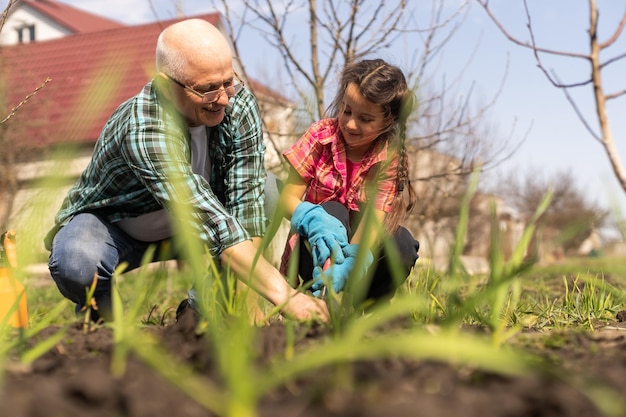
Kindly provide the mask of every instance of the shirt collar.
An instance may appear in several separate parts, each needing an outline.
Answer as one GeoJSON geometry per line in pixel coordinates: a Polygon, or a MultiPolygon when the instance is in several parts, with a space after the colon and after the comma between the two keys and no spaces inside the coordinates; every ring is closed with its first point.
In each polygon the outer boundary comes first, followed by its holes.
{"type": "MultiPolygon", "coordinates": [[[[362,165],[365,167],[369,167],[379,162],[387,160],[389,151],[388,142],[384,141],[385,142],[379,142],[369,149],[362,159],[362,165]]],[[[335,134],[336,139],[332,145],[334,149],[333,150],[335,154],[341,154],[346,158],[346,151],[345,144],[341,136],[341,133],[338,128],[336,136],[335,134]]]]}

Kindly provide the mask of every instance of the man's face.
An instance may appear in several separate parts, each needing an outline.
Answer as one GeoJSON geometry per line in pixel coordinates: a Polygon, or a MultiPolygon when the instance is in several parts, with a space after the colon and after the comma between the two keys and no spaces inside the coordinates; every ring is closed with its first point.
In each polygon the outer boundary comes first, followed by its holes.
{"type": "Polygon", "coordinates": [[[232,62],[229,57],[221,61],[215,60],[202,70],[193,70],[182,80],[169,79],[174,102],[176,107],[190,127],[194,127],[204,125],[209,127],[218,125],[223,119],[224,113],[229,101],[229,97],[225,89],[237,81],[232,66],[232,62]],[[208,93],[206,97],[201,97],[208,93]],[[214,97],[217,92],[217,98],[214,97]],[[205,102],[214,100],[213,102],[205,102]]]}

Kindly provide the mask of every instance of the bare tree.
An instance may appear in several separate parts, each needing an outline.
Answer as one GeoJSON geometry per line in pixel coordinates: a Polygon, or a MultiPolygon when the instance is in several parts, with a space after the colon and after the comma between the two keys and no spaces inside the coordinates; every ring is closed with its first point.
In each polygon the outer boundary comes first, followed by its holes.
{"type": "MultiPolygon", "coordinates": [[[[441,74],[437,60],[447,43],[456,33],[462,23],[468,1],[461,3],[457,9],[449,10],[444,0],[433,0],[430,8],[403,0],[387,0],[375,3],[362,0],[326,0],[320,9],[315,0],[277,2],[266,0],[244,0],[242,10],[234,11],[226,0],[213,0],[224,13],[236,54],[241,57],[240,37],[244,28],[251,28],[277,50],[282,60],[277,66],[287,72],[286,82],[282,77],[268,77],[267,81],[280,79],[280,90],[284,92],[286,84],[292,87],[310,115],[303,126],[324,116],[327,101],[326,93],[336,85],[335,79],[346,62],[368,56],[389,54],[392,45],[406,44],[415,55],[408,58],[411,62],[407,68],[403,68],[415,90],[419,92],[419,109],[415,115],[416,127],[414,133],[421,144],[427,142],[429,147],[440,147],[454,137],[462,136],[464,148],[449,146],[466,160],[473,159],[479,154],[483,165],[494,158],[495,152],[487,158],[483,149],[474,147],[478,142],[488,140],[483,136],[476,134],[476,121],[482,118],[494,102],[489,102],[481,108],[472,110],[473,91],[459,93],[461,75],[441,74]],[[468,132],[475,136],[469,141],[465,141],[468,132]],[[306,10],[306,19],[297,16],[306,10]],[[303,21],[308,25],[306,31],[302,31],[303,21]],[[463,153],[473,146],[471,154],[463,153]],[[460,100],[455,99],[461,95],[466,98],[460,100]],[[305,105],[314,102],[313,107],[305,105]]],[[[275,68],[269,68],[273,73],[277,73],[275,68]]]]}
{"type": "MultiPolygon", "coordinates": [[[[281,60],[265,82],[280,80],[279,92],[291,87],[304,112],[302,119],[292,131],[291,142],[314,120],[324,117],[329,92],[334,93],[337,83],[336,78],[346,62],[367,57],[389,56],[394,46],[406,45],[413,55],[405,58],[404,70],[418,98],[418,107],[412,116],[407,144],[411,153],[411,180],[418,192],[420,202],[410,221],[410,228],[417,230],[425,230],[422,226],[428,222],[433,235],[440,235],[440,229],[454,228],[460,198],[464,191],[466,176],[476,170],[486,170],[509,158],[516,148],[511,146],[514,126],[509,133],[503,135],[487,123],[489,110],[494,106],[499,90],[488,103],[477,104],[472,86],[468,91],[462,91],[463,74],[442,74],[440,59],[445,46],[456,34],[463,23],[470,0],[464,1],[452,10],[446,0],[433,0],[429,3],[403,0],[382,0],[377,2],[364,0],[286,0],[281,2],[266,0],[243,0],[243,8],[235,10],[227,0],[213,0],[224,15],[237,56],[241,56],[242,45],[240,41],[244,30],[252,30],[276,49],[281,60]],[[276,77],[281,70],[287,73],[286,77],[276,77]]],[[[506,79],[506,62],[505,66],[501,87],[506,79]]],[[[466,65],[472,65],[470,56],[466,65]]]]}
{"type": "Polygon", "coordinates": [[[300,1],[288,0],[278,2],[269,0],[245,0],[243,13],[236,15],[226,0],[219,0],[235,38],[233,43],[237,46],[237,32],[247,26],[251,27],[280,53],[283,68],[287,71],[288,80],[302,102],[309,102],[312,96],[313,100],[311,119],[317,119],[323,116],[326,104],[325,93],[329,80],[337,74],[345,63],[369,55],[376,54],[404,35],[419,32],[413,21],[415,10],[409,6],[407,0],[387,0],[379,2],[370,2],[363,0],[327,0],[320,2],[313,0],[300,1]],[[307,21],[308,27],[294,27],[295,22],[302,22],[307,21]],[[299,13],[307,13],[306,19],[296,18],[299,13]]]}
{"type": "MultiPolygon", "coordinates": [[[[527,0],[522,0],[524,6],[529,39],[524,40],[511,34],[498,18],[490,6],[489,0],[476,0],[484,9],[490,18],[507,39],[515,44],[532,51],[538,67],[554,87],[562,90],[577,116],[594,139],[602,145],[609,160],[614,173],[622,188],[626,193],[626,172],[615,143],[608,115],[607,105],[608,101],[623,97],[626,93],[626,89],[617,90],[612,92],[607,91],[603,81],[603,74],[611,67],[615,67],[617,63],[626,61],[626,53],[621,51],[607,58],[600,55],[617,42],[622,35],[626,21],[626,10],[618,23],[604,40],[599,39],[600,12],[595,0],[588,0],[589,11],[588,42],[589,53],[578,53],[551,49],[543,47],[536,42],[535,31],[532,21],[532,14],[529,8],[527,0]],[[562,82],[556,70],[547,68],[543,61],[546,56],[560,57],[568,60],[586,62],[589,67],[589,73],[576,82],[568,83],[562,82]],[[595,117],[583,114],[579,103],[572,97],[571,90],[582,87],[592,89],[595,108],[595,117]]],[[[565,67],[572,67],[569,62],[565,67]]]]}
{"type": "Polygon", "coordinates": [[[530,219],[548,191],[552,191],[551,204],[537,222],[538,230],[543,231],[549,230],[554,232],[548,234],[555,237],[555,242],[550,242],[551,246],[558,246],[566,253],[575,251],[591,233],[604,225],[610,213],[595,203],[588,201],[585,192],[577,187],[573,173],[567,170],[558,172],[550,176],[542,175],[540,169],[533,169],[531,174],[521,178],[517,172],[502,176],[495,186],[495,193],[505,198],[525,223],[530,219]]]}

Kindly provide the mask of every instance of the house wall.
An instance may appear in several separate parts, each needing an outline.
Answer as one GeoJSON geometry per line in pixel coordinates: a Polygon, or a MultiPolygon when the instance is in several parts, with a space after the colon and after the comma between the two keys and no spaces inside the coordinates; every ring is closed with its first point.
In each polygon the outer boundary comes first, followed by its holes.
{"type": "MultiPolygon", "coordinates": [[[[34,25],[35,29],[35,39],[38,41],[44,41],[59,38],[71,34],[67,29],[27,6],[18,3],[12,10],[8,17],[0,34],[0,45],[10,45],[19,43],[18,34],[18,29],[28,26],[34,25]]],[[[24,43],[30,42],[29,40],[26,29],[24,43]]]]}
{"type": "MultiPolygon", "coordinates": [[[[67,192],[89,162],[91,153],[91,147],[85,147],[71,158],[60,161],[45,160],[19,164],[16,167],[18,184],[19,188],[13,202],[7,228],[19,231],[21,241],[27,241],[31,243],[20,248],[25,258],[41,261],[47,253],[43,245],[44,236],[54,223],[54,218],[67,192]]],[[[7,209],[0,200],[0,213],[7,209]]]]}

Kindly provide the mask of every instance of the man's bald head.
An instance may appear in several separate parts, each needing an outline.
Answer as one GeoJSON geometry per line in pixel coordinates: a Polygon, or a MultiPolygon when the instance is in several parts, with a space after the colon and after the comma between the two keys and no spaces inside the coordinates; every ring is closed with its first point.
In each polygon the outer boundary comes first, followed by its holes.
{"type": "Polygon", "coordinates": [[[232,59],[232,51],[224,35],[213,25],[203,19],[189,19],[174,24],[164,29],[157,40],[156,55],[156,67],[158,72],[162,72],[172,76],[184,79],[188,72],[200,69],[207,65],[212,60],[232,59]]]}

